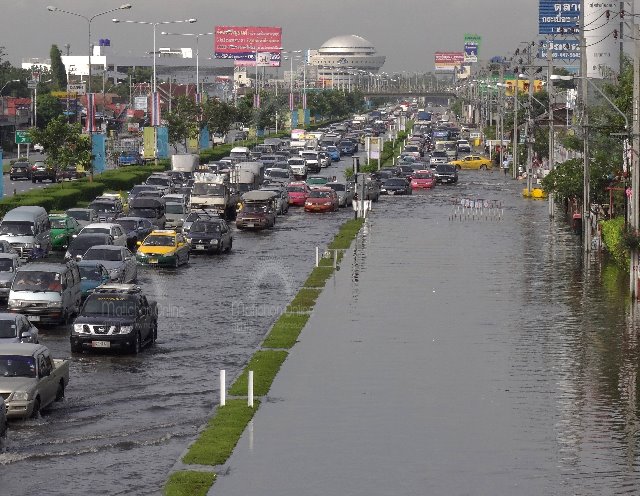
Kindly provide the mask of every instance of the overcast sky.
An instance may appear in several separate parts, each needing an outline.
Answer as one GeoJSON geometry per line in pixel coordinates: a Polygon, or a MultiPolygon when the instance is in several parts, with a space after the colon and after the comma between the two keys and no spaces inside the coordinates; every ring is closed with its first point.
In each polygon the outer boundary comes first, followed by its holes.
{"type": "MultiPolygon", "coordinates": [[[[386,63],[382,70],[387,72],[418,71],[432,71],[434,51],[462,51],[464,32],[478,33],[483,39],[480,55],[481,60],[512,52],[520,42],[537,39],[538,2],[534,0],[266,0],[259,1],[189,0],[168,1],[158,0],[129,0],[132,9],[97,17],[92,23],[92,42],[104,37],[111,40],[112,52],[121,55],[142,55],[153,48],[153,32],[150,26],[112,23],[111,18],[152,21],[172,20],[196,17],[198,22],[184,27],[176,25],[170,31],[203,33],[213,31],[215,25],[240,25],[281,26],[283,30],[283,46],[287,49],[317,48],[326,40],[336,35],[355,34],[365,37],[375,46],[379,54],[386,56],[386,63]]],[[[71,54],[83,55],[88,52],[87,22],[77,17],[47,11],[47,4],[89,16],[121,5],[121,0],[0,0],[0,46],[4,46],[12,63],[18,65],[24,57],[48,57],[50,46],[55,43],[61,50],[68,42],[71,46],[71,54]]],[[[159,34],[163,29],[158,28],[157,47],[195,47],[191,38],[164,37],[159,34]]],[[[200,56],[207,45],[212,49],[212,37],[206,42],[201,41],[200,56]]]]}

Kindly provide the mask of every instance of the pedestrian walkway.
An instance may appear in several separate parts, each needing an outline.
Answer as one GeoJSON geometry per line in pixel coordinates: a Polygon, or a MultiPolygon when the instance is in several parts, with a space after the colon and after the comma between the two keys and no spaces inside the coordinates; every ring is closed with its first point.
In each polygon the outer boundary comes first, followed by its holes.
{"type": "MultiPolygon", "coordinates": [[[[539,451],[529,437],[554,438],[546,428],[527,435],[529,416],[512,414],[526,400],[521,397],[512,400],[506,391],[510,370],[506,364],[510,346],[503,338],[517,319],[517,310],[501,303],[500,292],[517,299],[519,278],[516,272],[505,271],[501,257],[465,256],[466,245],[479,253],[509,239],[502,223],[447,223],[445,205],[422,219],[374,216],[367,238],[356,241],[356,252],[347,252],[340,271],[328,283],[309,322],[273,384],[268,400],[264,401],[208,495],[220,496],[435,495],[549,494],[544,472],[553,468],[553,453],[548,459],[542,443],[539,451]],[[492,286],[497,276],[504,285],[492,286]]],[[[510,257],[512,248],[504,248],[510,257]]]]}

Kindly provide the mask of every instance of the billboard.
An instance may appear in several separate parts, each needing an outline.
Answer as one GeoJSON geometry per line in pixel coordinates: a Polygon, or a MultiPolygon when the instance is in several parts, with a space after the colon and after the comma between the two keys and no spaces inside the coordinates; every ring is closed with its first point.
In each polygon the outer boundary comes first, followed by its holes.
{"type": "MultiPolygon", "coordinates": [[[[515,87],[516,79],[505,79],[504,83],[505,85],[505,96],[515,96],[515,87]]],[[[518,94],[528,94],[530,86],[530,81],[528,80],[518,79],[518,94]]],[[[544,86],[544,82],[541,80],[533,80],[533,93],[537,93],[543,90],[544,86]]]]}
{"type": "Polygon", "coordinates": [[[464,52],[435,52],[435,70],[438,71],[454,72],[456,68],[462,65],[464,61],[464,52]]]}
{"type": "Polygon", "coordinates": [[[620,40],[614,35],[612,36],[613,31],[618,25],[617,19],[609,21],[607,13],[613,11],[618,8],[618,2],[607,1],[609,2],[585,2],[584,13],[585,23],[589,28],[585,29],[587,78],[605,78],[610,77],[611,73],[616,74],[620,72],[620,50],[619,46],[620,40]]]}
{"type": "Polygon", "coordinates": [[[233,60],[237,66],[256,66],[256,62],[261,66],[279,67],[281,59],[282,35],[282,27],[231,26],[215,26],[214,49],[215,58],[233,60]]]}
{"type": "MultiPolygon", "coordinates": [[[[574,38],[570,39],[565,39],[552,41],[551,48],[552,58],[555,60],[580,60],[580,40],[574,38]]],[[[542,40],[540,43],[538,53],[538,58],[546,59],[548,50],[548,41],[542,40]]]]}
{"type": "Polygon", "coordinates": [[[474,43],[465,43],[464,48],[464,63],[473,63],[478,61],[478,45],[474,43]]]}
{"type": "Polygon", "coordinates": [[[554,34],[573,34],[578,33],[578,26],[580,15],[580,0],[563,1],[551,0],[539,0],[539,34],[543,35],[554,34]]]}

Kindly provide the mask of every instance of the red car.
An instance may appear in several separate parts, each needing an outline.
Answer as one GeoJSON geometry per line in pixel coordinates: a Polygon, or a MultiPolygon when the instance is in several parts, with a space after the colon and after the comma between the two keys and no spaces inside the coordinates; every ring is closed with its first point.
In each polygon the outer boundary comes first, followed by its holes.
{"type": "Polygon", "coordinates": [[[411,189],[428,189],[433,188],[436,184],[436,180],[435,176],[432,171],[428,170],[422,170],[414,173],[411,180],[411,189]]]}
{"type": "Polygon", "coordinates": [[[304,206],[306,200],[309,195],[310,189],[308,185],[304,182],[291,182],[287,187],[289,195],[289,205],[300,206],[304,206]]]}
{"type": "Polygon", "coordinates": [[[335,191],[328,187],[318,187],[311,190],[305,202],[304,207],[305,211],[312,212],[331,212],[339,210],[339,200],[335,191]]]}

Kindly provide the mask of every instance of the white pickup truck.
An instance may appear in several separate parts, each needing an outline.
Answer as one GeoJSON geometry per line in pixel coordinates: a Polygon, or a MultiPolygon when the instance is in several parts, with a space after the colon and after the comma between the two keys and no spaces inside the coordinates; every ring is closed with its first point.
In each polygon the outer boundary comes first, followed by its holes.
{"type": "Polygon", "coordinates": [[[7,418],[27,418],[37,416],[41,410],[47,407],[52,403],[62,399],[69,380],[69,360],[52,359],[48,348],[39,344],[7,344],[0,346],[0,396],[4,399],[7,409],[7,418]]]}

